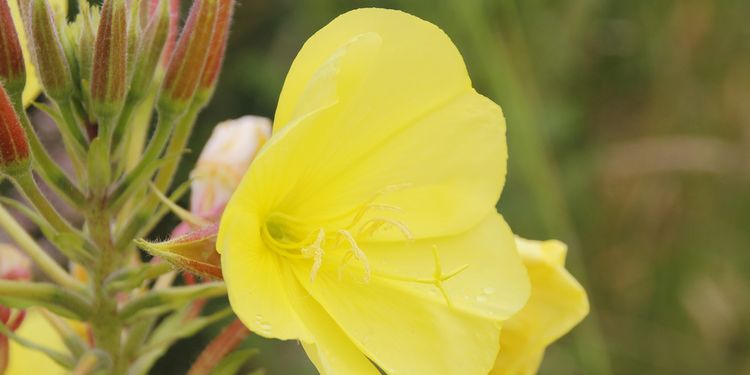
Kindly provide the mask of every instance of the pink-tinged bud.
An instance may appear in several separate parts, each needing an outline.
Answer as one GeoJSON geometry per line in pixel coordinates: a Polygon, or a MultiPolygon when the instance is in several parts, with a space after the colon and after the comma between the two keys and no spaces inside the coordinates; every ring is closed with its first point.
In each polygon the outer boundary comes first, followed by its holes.
{"type": "Polygon", "coordinates": [[[195,168],[191,173],[192,182],[191,211],[196,215],[210,221],[218,220],[224,208],[261,146],[271,137],[271,121],[267,118],[252,116],[246,116],[241,118],[221,123],[215,127],[212,134],[200,155],[195,168]]]}
{"type": "Polygon", "coordinates": [[[199,87],[198,94],[203,102],[207,102],[213,93],[217,81],[220,73],[224,57],[235,4],[235,0],[219,0],[219,9],[214,32],[210,46],[209,53],[199,87]]]}
{"type": "MultiPolygon", "coordinates": [[[[168,36],[166,44],[165,43],[164,53],[162,57],[162,63],[167,66],[175,49],[179,29],[180,13],[180,0],[169,0],[169,15],[170,23],[168,36]]],[[[160,0],[152,0],[152,2],[156,3],[160,2],[160,0]]],[[[153,9],[156,9],[155,5],[153,9]]]]}
{"type": "Polygon", "coordinates": [[[12,106],[10,99],[0,84],[0,172],[11,176],[26,172],[30,167],[30,153],[26,135],[12,106]]]}
{"type": "Polygon", "coordinates": [[[9,95],[13,97],[20,96],[25,86],[26,76],[24,61],[20,44],[9,6],[6,0],[0,3],[0,81],[5,87],[9,95]]]}
{"type": "Polygon", "coordinates": [[[216,241],[218,230],[218,225],[212,225],[163,242],[157,243],[153,243],[142,240],[137,240],[136,243],[140,248],[154,256],[158,256],[174,265],[182,270],[215,279],[222,279],[220,256],[216,250],[216,241]]]}
{"type": "Polygon", "coordinates": [[[161,2],[159,7],[154,15],[149,20],[138,45],[134,72],[129,95],[136,100],[143,97],[152,83],[155,71],[159,64],[170,30],[170,18],[168,5],[164,2],[161,2]]]}
{"type": "MultiPolygon", "coordinates": [[[[167,40],[164,47],[164,52],[162,56],[162,63],[165,67],[169,62],[170,58],[175,46],[177,39],[180,16],[180,0],[168,0],[169,20],[169,28],[167,40]]],[[[165,0],[149,0],[143,2],[142,5],[146,10],[145,15],[146,13],[148,19],[154,16],[158,10],[159,7],[165,0]]],[[[145,25],[149,22],[147,19],[142,18],[142,24],[145,25]]]]}
{"type": "Polygon", "coordinates": [[[174,52],[169,63],[158,102],[158,109],[163,112],[179,115],[183,113],[191,103],[196,91],[207,59],[210,42],[212,38],[218,7],[218,0],[196,0],[193,4],[186,24],[178,41],[174,52]]]}
{"type": "Polygon", "coordinates": [[[29,259],[17,249],[12,246],[4,244],[0,244],[0,279],[7,280],[31,280],[31,263],[29,259]]]}
{"type": "Polygon", "coordinates": [[[109,118],[115,116],[121,109],[124,103],[126,90],[128,40],[127,35],[127,11],[124,0],[105,0],[103,6],[94,49],[94,61],[91,79],[91,98],[93,106],[93,111],[99,118],[109,118]]]}
{"type": "Polygon", "coordinates": [[[73,91],[74,87],[72,76],[65,52],[58,34],[57,26],[51,8],[46,0],[31,0],[30,13],[31,48],[41,82],[48,96],[57,101],[64,101],[69,98],[73,91]]]}

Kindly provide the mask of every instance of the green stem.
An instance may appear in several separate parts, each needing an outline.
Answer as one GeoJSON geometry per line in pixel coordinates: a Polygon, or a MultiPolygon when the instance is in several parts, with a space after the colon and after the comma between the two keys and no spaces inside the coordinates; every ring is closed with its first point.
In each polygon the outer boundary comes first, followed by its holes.
{"type": "Polygon", "coordinates": [[[113,143],[119,147],[122,142],[123,136],[125,134],[125,130],[132,116],[134,111],[137,107],[140,101],[136,100],[129,96],[125,103],[122,111],[113,131],[113,143]]]}
{"type": "Polygon", "coordinates": [[[104,198],[95,196],[91,203],[91,211],[87,217],[87,222],[91,238],[98,248],[100,255],[97,266],[93,275],[94,299],[93,313],[91,321],[92,330],[97,347],[105,351],[112,359],[114,375],[122,373],[124,365],[121,360],[121,336],[122,324],[117,315],[117,303],[114,297],[106,290],[104,281],[108,278],[111,273],[120,267],[123,254],[114,247],[111,234],[110,218],[104,209],[104,198]]]}
{"type": "Polygon", "coordinates": [[[77,294],[50,283],[33,283],[25,281],[20,281],[0,280],[0,297],[5,298],[18,299],[49,308],[60,307],[75,315],[76,319],[84,319],[91,314],[91,307],[85,298],[77,294]]]}
{"type": "Polygon", "coordinates": [[[37,210],[49,223],[55,230],[61,233],[74,233],[73,229],[70,225],[57,211],[49,202],[47,198],[42,194],[31,173],[32,172],[26,172],[12,177],[18,187],[37,210]]]}
{"type": "Polygon", "coordinates": [[[166,262],[153,264],[149,263],[119,271],[113,274],[105,281],[107,292],[112,293],[134,289],[139,287],[147,280],[154,279],[173,270],[173,266],[166,262]]]}
{"type": "MultiPolygon", "coordinates": [[[[175,156],[165,161],[159,170],[154,183],[157,188],[161,191],[166,191],[173,179],[182,158],[182,152],[186,147],[194,125],[200,111],[203,107],[202,103],[197,104],[193,104],[185,115],[180,120],[175,127],[174,133],[166,150],[166,154],[175,156]]],[[[120,245],[125,246],[141,233],[152,216],[154,208],[159,202],[159,198],[152,194],[147,197],[135,211],[121,231],[117,241],[118,246],[120,245]]]]}
{"type": "Polygon", "coordinates": [[[85,201],[83,194],[71,181],[59,166],[53,161],[40,141],[29,120],[20,100],[13,101],[15,111],[18,115],[27,137],[33,156],[34,167],[39,171],[41,175],[68,203],[77,208],[82,208],[85,201]]]}
{"type": "Polygon", "coordinates": [[[75,116],[73,107],[72,100],[69,100],[64,103],[59,103],[59,109],[64,121],[64,130],[61,129],[61,132],[67,133],[75,142],[77,150],[80,147],[81,155],[85,154],[81,151],[85,150],[87,143],[86,138],[79,125],[79,123],[75,116]]]}
{"type": "Polygon", "coordinates": [[[79,126],[74,114],[70,101],[59,104],[59,110],[63,120],[62,124],[58,127],[69,156],[79,179],[83,177],[85,168],[84,161],[86,158],[86,148],[87,142],[79,126]]]}
{"type": "Polygon", "coordinates": [[[85,288],[83,284],[73,278],[49,256],[25,230],[21,227],[4,207],[0,203],[0,225],[18,245],[35,263],[43,273],[60,286],[75,290],[81,290],[85,288]]]}
{"type": "Polygon", "coordinates": [[[188,286],[174,287],[158,290],[153,290],[141,296],[134,299],[122,308],[119,317],[124,321],[128,321],[153,308],[158,308],[171,309],[178,308],[194,299],[216,297],[226,295],[227,290],[226,285],[222,282],[214,282],[188,286]]]}
{"type": "Polygon", "coordinates": [[[164,162],[166,163],[160,169],[155,181],[156,188],[161,191],[166,191],[171,183],[182,159],[183,150],[185,150],[193,128],[199,114],[203,107],[203,104],[196,104],[194,103],[176,126],[173,136],[167,148],[166,153],[170,155],[179,155],[164,162]]]}
{"type": "Polygon", "coordinates": [[[139,188],[142,187],[142,183],[149,179],[157,160],[168,141],[171,133],[173,122],[173,117],[168,114],[160,113],[159,120],[153,137],[146,148],[140,161],[132,171],[125,176],[113,194],[113,201],[110,207],[113,211],[119,209],[127,200],[129,196],[139,188]]]}

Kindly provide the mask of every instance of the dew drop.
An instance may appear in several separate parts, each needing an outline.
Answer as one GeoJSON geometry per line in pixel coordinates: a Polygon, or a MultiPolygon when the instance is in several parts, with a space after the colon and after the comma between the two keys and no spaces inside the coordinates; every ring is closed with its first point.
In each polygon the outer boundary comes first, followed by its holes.
{"type": "Polygon", "coordinates": [[[486,287],[483,289],[483,293],[487,295],[491,295],[495,293],[495,289],[491,287],[486,287]]]}
{"type": "Polygon", "coordinates": [[[483,295],[480,295],[476,296],[476,301],[480,303],[486,303],[488,300],[487,296],[483,295]]]}

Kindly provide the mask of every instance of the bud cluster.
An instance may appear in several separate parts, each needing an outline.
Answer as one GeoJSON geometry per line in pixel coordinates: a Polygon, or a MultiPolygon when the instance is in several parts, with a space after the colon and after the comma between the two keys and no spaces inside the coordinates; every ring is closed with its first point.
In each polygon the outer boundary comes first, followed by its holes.
{"type": "MultiPolygon", "coordinates": [[[[0,0],[0,179],[9,179],[25,201],[4,197],[0,201],[0,225],[18,244],[50,282],[30,282],[29,267],[9,265],[6,254],[0,251],[0,301],[0,325],[12,330],[20,324],[19,313],[30,306],[42,306],[50,313],[45,316],[61,335],[69,351],[63,354],[52,350],[44,352],[68,373],[145,373],[153,363],[135,361],[141,356],[157,359],[140,351],[142,346],[166,350],[176,339],[154,342],[149,337],[161,324],[157,316],[194,299],[225,295],[227,290],[221,282],[190,285],[186,292],[173,285],[165,264],[148,263],[126,254],[136,251],[136,239],[144,237],[186,191],[179,187],[167,196],[198,115],[213,95],[223,59],[235,0],[193,0],[184,27],[180,28],[180,0],[126,0],[78,1],[78,6],[67,8],[68,0],[0,0]],[[49,154],[26,114],[26,107],[41,93],[45,98],[35,105],[55,122],[72,171],[65,171],[57,156],[49,154]],[[73,267],[68,269],[47,254],[5,208],[6,204],[38,226],[40,232],[73,267]],[[86,323],[86,335],[79,335],[55,315],[86,323]],[[73,222],[59,211],[58,202],[79,213],[83,221],[73,222]],[[40,189],[37,179],[42,179],[49,190],[40,189]]],[[[215,251],[216,224],[214,219],[209,227],[162,244],[148,244],[151,251],[178,267],[189,264],[188,268],[208,278],[221,279],[219,256],[215,251]]],[[[264,121],[262,132],[250,129],[241,134],[259,146],[270,136],[270,122],[264,121]]],[[[208,197],[214,192],[228,196],[231,187],[202,180],[201,197],[208,197]]],[[[230,163],[243,163],[231,176],[239,174],[256,152],[246,155],[233,152],[230,163]]],[[[7,365],[7,337],[0,332],[0,375],[7,365]]],[[[192,313],[179,319],[193,325],[201,316],[201,306],[195,305],[192,313]]],[[[223,207],[223,195],[200,206],[223,207]]],[[[220,175],[210,168],[202,168],[206,176],[220,175]]],[[[232,187],[239,180],[227,181],[232,187]]]]}
{"type": "MultiPolygon", "coordinates": [[[[98,132],[84,128],[87,124],[94,127],[104,120],[115,121],[128,105],[134,106],[147,97],[151,90],[159,93],[159,110],[180,115],[195,101],[197,92],[201,91],[201,101],[205,102],[215,86],[223,57],[234,0],[194,0],[183,30],[179,32],[179,0],[104,0],[101,8],[81,1],[75,22],[68,23],[59,8],[51,5],[57,0],[28,0],[19,2],[25,30],[28,35],[31,58],[44,91],[48,97],[62,107],[70,105],[83,130],[89,130],[90,139],[98,132]]],[[[22,50],[17,31],[22,27],[14,23],[7,1],[0,3],[0,80],[11,99],[19,95],[27,82],[22,50]]]]}

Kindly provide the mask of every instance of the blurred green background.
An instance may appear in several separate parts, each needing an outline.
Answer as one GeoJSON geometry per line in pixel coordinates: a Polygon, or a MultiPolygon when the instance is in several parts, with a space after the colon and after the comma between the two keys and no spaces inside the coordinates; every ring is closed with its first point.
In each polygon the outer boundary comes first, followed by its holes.
{"type": "MultiPolygon", "coordinates": [[[[223,76],[216,97],[201,118],[193,142],[192,162],[217,121],[249,114],[272,116],[287,70],[305,39],[339,14],[356,7],[375,6],[400,9],[430,21],[444,29],[462,52],[476,88],[503,106],[507,119],[510,151],[508,183],[498,206],[518,235],[535,239],[559,238],[570,244],[568,266],[589,292],[593,310],[586,322],[548,350],[542,374],[750,374],[750,22],[750,2],[742,0],[671,0],[639,1],[593,0],[343,1],[239,0],[223,76]]],[[[265,367],[269,374],[304,374],[313,372],[298,345],[254,338],[247,345],[260,347],[263,354],[253,365],[265,367]]],[[[205,335],[178,346],[161,362],[154,373],[168,373],[198,350],[205,335]]]]}

